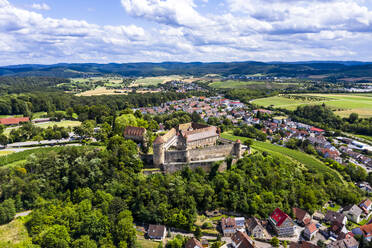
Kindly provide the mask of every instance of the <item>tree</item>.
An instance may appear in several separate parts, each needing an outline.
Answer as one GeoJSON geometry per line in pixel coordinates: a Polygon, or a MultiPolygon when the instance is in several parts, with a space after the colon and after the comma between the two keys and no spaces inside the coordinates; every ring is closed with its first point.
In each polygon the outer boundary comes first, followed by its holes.
{"type": "Polygon", "coordinates": [[[357,113],[351,113],[349,116],[349,121],[350,123],[354,123],[358,120],[359,116],[357,113]]]}
{"type": "Polygon", "coordinates": [[[271,239],[270,244],[274,247],[279,247],[279,239],[275,236],[271,239]]]}
{"type": "Polygon", "coordinates": [[[194,234],[195,238],[199,240],[202,236],[202,232],[200,227],[198,226],[196,226],[196,228],[194,232],[194,234]]]}
{"type": "Polygon", "coordinates": [[[97,248],[97,245],[95,241],[90,239],[90,237],[88,235],[84,235],[72,242],[72,248],[97,248]]]}
{"type": "Polygon", "coordinates": [[[128,210],[123,210],[118,216],[118,223],[116,227],[116,233],[115,237],[120,241],[118,242],[125,242],[130,248],[134,243],[136,238],[136,234],[135,230],[133,226],[133,220],[132,213],[128,210]]]}
{"type": "Polygon", "coordinates": [[[137,126],[137,121],[136,117],[132,114],[124,114],[116,118],[115,123],[115,133],[118,134],[122,134],[127,126],[137,126]]]}
{"type": "Polygon", "coordinates": [[[244,145],[246,145],[249,149],[251,147],[253,143],[252,139],[247,139],[244,141],[244,145]]]}
{"type": "Polygon", "coordinates": [[[15,205],[15,201],[12,199],[8,199],[1,203],[0,206],[0,224],[5,224],[11,221],[14,217],[16,212],[15,205]]]}
{"type": "Polygon", "coordinates": [[[2,134],[0,136],[0,144],[4,146],[6,146],[8,143],[8,139],[6,135],[2,134]]]}
{"type": "Polygon", "coordinates": [[[68,248],[71,239],[67,229],[65,226],[59,225],[53,225],[47,230],[41,238],[40,240],[40,244],[42,248],[47,248],[51,247],[58,248],[68,248]]]}

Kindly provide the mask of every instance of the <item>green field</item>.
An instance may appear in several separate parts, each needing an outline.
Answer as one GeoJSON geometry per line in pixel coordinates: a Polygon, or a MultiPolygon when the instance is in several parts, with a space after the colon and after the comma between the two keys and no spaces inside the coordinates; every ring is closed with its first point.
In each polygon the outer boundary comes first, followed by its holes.
{"type": "Polygon", "coordinates": [[[228,80],[226,81],[217,81],[209,84],[210,87],[217,88],[247,88],[247,86],[254,85],[264,85],[267,83],[263,81],[240,81],[232,80],[228,80]]]}
{"type": "MultiPolygon", "coordinates": [[[[310,170],[317,173],[328,173],[333,176],[340,181],[344,182],[342,176],[336,171],[330,168],[325,165],[319,160],[312,156],[300,151],[294,150],[276,145],[270,143],[257,141],[253,141],[252,148],[256,150],[263,151],[277,155],[281,156],[285,156],[292,161],[296,161],[300,163],[310,170]]],[[[243,141],[249,138],[235,136],[229,133],[222,133],[221,136],[223,138],[235,141],[235,140],[239,139],[243,141]]]]}
{"type": "Polygon", "coordinates": [[[22,218],[18,218],[5,225],[0,225],[0,247],[5,247],[9,248],[16,247],[26,247],[27,244],[31,244],[31,239],[28,234],[26,226],[24,225],[24,221],[22,218]]]}
{"type": "MultiPolygon", "coordinates": [[[[52,122],[43,123],[33,124],[36,126],[43,128],[54,127],[52,126],[56,125],[59,127],[66,127],[64,128],[72,127],[72,128],[80,125],[81,123],[80,121],[76,121],[67,120],[58,122],[50,121],[52,122]]],[[[8,136],[9,136],[10,133],[12,129],[16,129],[14,128],[7,128],[4,130],[4,134],[8,136]]],[[[17,126],[16,128],[18,128],[17,126]]]]}
{"type": "Polygon", "coordinates": [[[298,106],[302,105],[311,104],[325,104],[334,110],[336,114],[342,117],[348,117],[352,112],[358,113],[360,117],[368,118],[372,116],[372,94],[311,94],[298,94],[298,96],[309,96],[327,98],[326,100],[315,101],[311,101],[296,99],[290,99],[286,97],[282,96],[277,96],[259,99],[252,101],[254,104],[265,107],[271,106],[279,108],[283,108],[291,110],[295,110],[298,106]]]}
{"type": "Polygon", "coordinates": [[[134,82],[133,86],[142,86],[144,87],[149,86],[155,86],[160,84],[165,83],[168,81],[177,80],[181,79],[181,77],[176,75],[172,75],[174,76],[169,76],[153,77],[149,77],[139,78],[134,82]]]}

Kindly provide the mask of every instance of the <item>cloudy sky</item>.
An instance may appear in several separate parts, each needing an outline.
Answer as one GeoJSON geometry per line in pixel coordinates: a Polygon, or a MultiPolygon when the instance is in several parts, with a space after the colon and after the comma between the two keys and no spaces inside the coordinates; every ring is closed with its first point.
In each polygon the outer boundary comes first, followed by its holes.
{"type": "Polygon", "coordinates": [[[49,64],[63,62],[91,62],[106,63],[111,62],[172,61],[285,61],[332,60],[349,60],[372,61],[372,0],[0,0],[0,65],[35,63],[49,64]]]}

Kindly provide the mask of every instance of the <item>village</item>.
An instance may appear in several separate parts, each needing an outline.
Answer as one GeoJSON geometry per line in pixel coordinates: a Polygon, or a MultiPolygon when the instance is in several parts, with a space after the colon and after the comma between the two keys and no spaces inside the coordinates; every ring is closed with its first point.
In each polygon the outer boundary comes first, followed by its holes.
{"type": "MultiPolygon", "coordinates": [[[[224,243],[224,247],[245,248],[273,247],[310,248],[320,247],[335,248],[357,248],[359,244],[355,237],[357,236],[362,237],[367,241],[371,241],[372,235],[372,225],[371,221],[372,209],[372,204],[371,200],[367,198],[356,205],[341,207],[337,210],[332,202],[327,203],[321,211],[316,211],[311,215],[303,209],[297,208],[293,208],[291,213],[286,213],[277,207],[266,219],[259,219],[255,217],[246,217],[240,216],[234,217],[223,214],[219,211],[206,211],[205,216],[210,219],[213,219],[213,228],[217,230],[217,234],[213,236],[209,234],[201,234],[198,240],[193,234],[182,233],[189,238],[185,248],[205,248],[209,247],[210,239],[216,237],[224,243]],[[357,223],[366,223],[358,226],[357,223]]],[[[158,241],[166,242],[167,238],[172,236],[170,229],[162,225],[149,225],[147,231],[147,238],[158,241]]]]}

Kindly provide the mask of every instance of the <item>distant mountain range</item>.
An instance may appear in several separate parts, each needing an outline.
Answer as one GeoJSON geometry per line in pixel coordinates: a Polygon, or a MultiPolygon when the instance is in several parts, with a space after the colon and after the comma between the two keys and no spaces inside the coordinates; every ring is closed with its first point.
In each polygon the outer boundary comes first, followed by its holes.
{"type": "Polygon", "coordinates": [[[0,76],[35,76],[58,77],[67,78],[71,77],[94,76],[110,75],[132,76],[136,77],[141,76],[185,75],[202,76],[208,74],[218,74],[225,76],[236,74],[242,74],[246,75],[259,73],[272,76],[299,77],[321,76],[341,78],[346,77],[360,78],[365,77],[372,77],[372,62],[344,61],[316,61],[294,62],[262,62],[248,61],[246,62],[215,62],[209,63],[195,62],[189,63],[173,62],[151,63],[125,63],[121,64],[115,63],[104,64],[88,63],[65,63],[49,65],[31,64],[6,66],[0,67],[0,76]]]}

